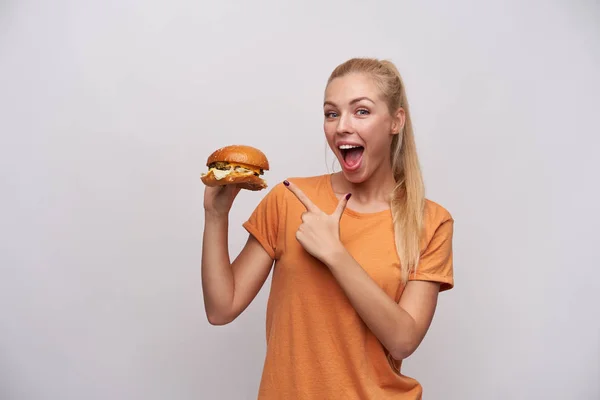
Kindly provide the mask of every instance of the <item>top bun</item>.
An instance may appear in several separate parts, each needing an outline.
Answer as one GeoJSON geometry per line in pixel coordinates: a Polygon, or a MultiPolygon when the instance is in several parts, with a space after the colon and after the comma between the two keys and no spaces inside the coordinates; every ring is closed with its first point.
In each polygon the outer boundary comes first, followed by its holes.
{"type": "Polygon", "coordinates": [[[269,163],[267,158],[264,153],[254,147],[243,145],[231,145],[219,149],[215,151],[208,157],[207,166],[215,162],[222,162],[237,163],[257,167],[263,170],[269,170],[269,163]]]}

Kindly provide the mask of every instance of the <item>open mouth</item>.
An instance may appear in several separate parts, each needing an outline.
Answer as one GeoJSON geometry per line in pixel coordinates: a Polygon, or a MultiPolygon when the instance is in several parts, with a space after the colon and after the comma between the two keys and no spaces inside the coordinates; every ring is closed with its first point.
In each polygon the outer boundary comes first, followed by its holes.
{"type": "Polygon", "coordinates": [[[364,150],[364,146],[354,145],[340,145],[339,148],[344,164],[344,168],[351,170],[355,169],[359,167],[361,162],[364,150]]]}

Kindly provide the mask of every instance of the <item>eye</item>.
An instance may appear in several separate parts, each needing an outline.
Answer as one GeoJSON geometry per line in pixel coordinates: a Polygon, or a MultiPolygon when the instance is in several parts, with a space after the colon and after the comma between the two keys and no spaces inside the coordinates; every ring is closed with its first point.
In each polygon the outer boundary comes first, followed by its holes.
{"type": "Polygon", "coordinates": [[[329,111],[325,112],[325,117],[329,118],[333,118],[337,117],[337,113],[333,111],[329,111]]]}
{"type": "Polygon", "coordinates": [[[366,109],[358,109],[357,112],[358,115],[368,115],[371,113],[366,109]]]}

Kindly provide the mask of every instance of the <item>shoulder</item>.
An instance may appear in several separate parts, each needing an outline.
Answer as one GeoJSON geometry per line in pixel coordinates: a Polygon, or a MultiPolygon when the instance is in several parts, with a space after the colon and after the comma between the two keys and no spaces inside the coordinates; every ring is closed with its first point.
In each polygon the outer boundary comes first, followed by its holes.
{"type": "Polygon", "coordinates": [[[424,219],[425,225],[439,225],[449,221],[453,221],[453,218],[450,212],[444,207],[438,203],[429,199],[425,199],[424,215],[424,219]]]}
{"type": "MultiPolygon", "coordinates": [[[[298,176],[286,178],[291,184],[302,192],[313,203],[322,210],[329,210],[331,207],[331,197],[333,196],[330,187],[329,175],[318,175],[316,176],[298,176]]],[[[292,214],[305,211],[305,207],[291,190],[281,182],[273,190],[279,204],[288,212],[292,214]]]]}
{"type": "MultiPolygon", "coordinates": [[[[327,175],[319,175],[317,176],[311,176],[289,177],[285,179],[290,182],[291,182],[307,194],[312,193],[322,188],[326,181],[327,175]]],[[[272,197],[276,198],[280,201],[285,201],[293,195],[284,184],[284,180],[273,185],[267,194],[267,197],[272,197]]]]}
{"type": "Polygon", "coordinates": [[[329,175],[318,175],[316,176],[288,177],[287,180],[293,184],[313,200],[315,200],[321,197],[327,193],[329,175]]]}
{"type": "Polygon", "coordinates": [[[452,215],[445,207],[434,201],[426,199],[424,212],[423,231],[423,240],[422,247],[426,249],[431,242],[436,237],[441,239],[450,240],[452,239],[454,227],[454,220],[452,215]]]}
{"type": "Polygon", "coordinates": [[[314,176],[290,177],[286,179],[301,188],[311,188],[326,182],[326,180],[330,175],[317,175],[314,176]]]}

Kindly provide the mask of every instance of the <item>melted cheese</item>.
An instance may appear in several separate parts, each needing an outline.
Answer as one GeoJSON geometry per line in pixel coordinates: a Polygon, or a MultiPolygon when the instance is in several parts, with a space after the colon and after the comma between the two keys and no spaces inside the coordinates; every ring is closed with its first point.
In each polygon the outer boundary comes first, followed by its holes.
{"type": "Polygon", "coordinates": [[[216,169],[212,168],[214,169],[209,170],[209,174],[211,170],[213,174],[217,180],[223,179],[224,178],[231,173],[231,170],[220,170],[216,169]]]}
{"type": "Polygon", "coordinates": [[[227,170],[222,170],[214,168],[210,168],[208,172],[205,174],[203,174],[203,176],[208,175],[212,172],[212,173],[215,177],[215,179],[220,180],[226,177],[233,172],[234,172],[238,175],[252,175],[255,173],[254,171],[238,165],[239,167],[238,169],[234,171],[233,166],[231,169],[227,170]]]}

